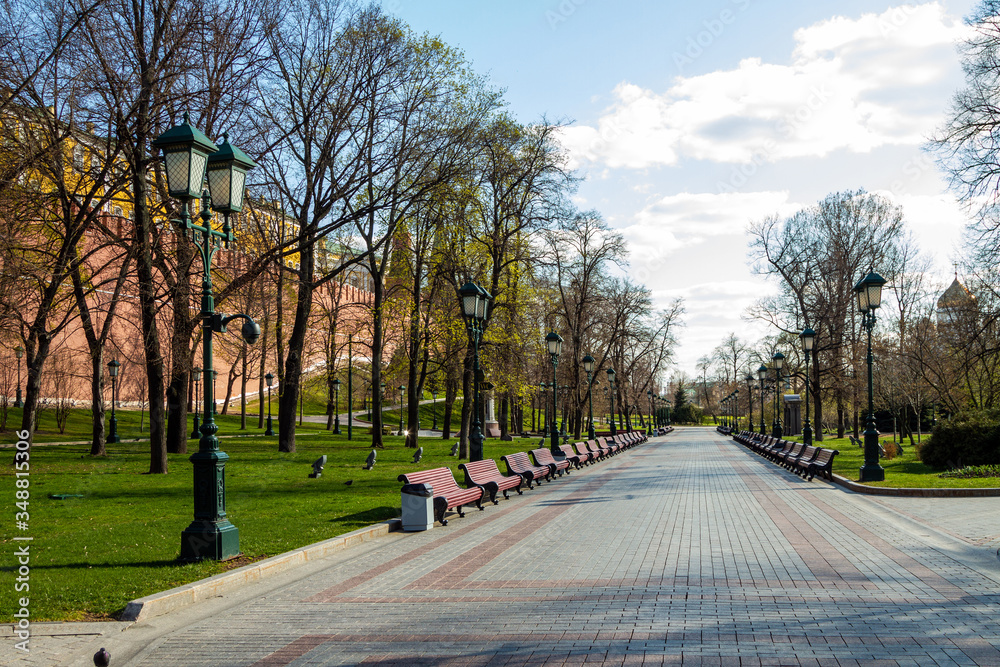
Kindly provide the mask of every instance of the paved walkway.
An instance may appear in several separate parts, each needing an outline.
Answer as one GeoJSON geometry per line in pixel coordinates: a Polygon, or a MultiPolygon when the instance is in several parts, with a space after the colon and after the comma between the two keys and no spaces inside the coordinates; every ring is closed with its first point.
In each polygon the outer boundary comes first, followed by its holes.
{"type": "Polygon", "coordinates": [[[1000,665],[1000,568],[993,544],[1000,534],[1000,502],[996,499],[872,499],[817,480],[805,482],[707,429],[681,430],[561,480],[423,533],[393,534],[223,597],[94,638],[77,640],[72,657],[59,664],[87,665],[98,645],[109,647],[113,666],[164,667],[178,666],[467,665],[674,664],[731,665],[1000,665]]]}

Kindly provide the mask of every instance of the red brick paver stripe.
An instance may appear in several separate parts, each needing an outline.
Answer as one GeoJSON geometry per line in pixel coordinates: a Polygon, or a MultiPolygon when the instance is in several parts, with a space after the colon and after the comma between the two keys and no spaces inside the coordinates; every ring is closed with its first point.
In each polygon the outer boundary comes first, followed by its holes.
{"type": "Polygon", "coordinates": [[[335,635],[305,635],[253,664],[251,667],[283,667],[315,648],[331,640],[335,635]]]}
{"type": "Polygon", "coordinates": [[[746,463],[730,461],[730,465],[735,469],[755,498],[818,581],[814,585],[851,589],[859,586],[869,589],[877,589],[877,584],[867,577],[834,547],[824,535],[808,524],[804,518],[787,503],[775,494],[746,463]]]}
{"type": "MultiPolygon", "coordinates": [[[[379,576],[397,567],[408,565],[417,557],[426,554],[443,545],[505,516],[504,512],[497,512],[457,528],[448,527],[449,534],[422,546],[413,549],[404,554],[302,600],[311,603],[325,603],[337,601],[338,596],[379,576]]],[[[584,489],[572,493],[564,500],[578,502],[592,495],[614,477],[631,467],[633,463],[629,462],[612,471],[608,471],[602,480],[595,481],[584,489]]],[[[496,557],[496,554],[484,553],[480,545],[474,545],[464,554],[450,561],[451,563],[480,560],[484,555],[489,557],[484,563],[474,566],[478,569],[496,557]]],[[[550,521],[571,506],[569,502],[561,505],[543,508],[536,515],[543,515],[544,521],[541,525],[550,521]]],[[[438,573],[434,578],[442,578],[441,573],[445,572],[443,565],[420,579],[422,580],[438,573]]],[[[518,541],[528,537],[530,532],[518,537],[518,541]]],[[[526,523],[533,523],[535,517],[531,517],[526,523]]],[[[516,526],[508,530],[518,531],[516,526]]]]}

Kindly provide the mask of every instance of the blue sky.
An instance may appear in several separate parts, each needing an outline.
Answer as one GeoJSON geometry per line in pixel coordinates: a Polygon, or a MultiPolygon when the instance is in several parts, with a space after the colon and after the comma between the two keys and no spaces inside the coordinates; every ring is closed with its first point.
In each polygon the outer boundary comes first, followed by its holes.
{"type": "Polygon", "coordinates": [[[629,273],[652,289],[658,304],[679,296],[686,300],[686,326],[678,332],[677,369],[693,375],[697,361],[732,331],[749,341],[769,332],[742,317],[746,307],[773,287],[751,273],[746,260],[746,224],[769,214],[788,214],[833,192],[860,188],[884,194],[901,205],[914,237],[934,263],[935,278],[949,283],[965,218],[922,145],[943,120],[953,93],[963,82],[955,45],[966,31],[961,20],[976,4],[971,0],[905,4],[857,0],[810,2],[719,0],[695,3],[587,0],[483,2],[384,0],[383,5],[419,32],[430,32],[463,49],[476,68],[504,90],[512,113],[525,123],[545,118],[572,121],[562,138],[584,180],[576,197],[579,208],[597,210],[627,237],[633,253],[629,273]]]}

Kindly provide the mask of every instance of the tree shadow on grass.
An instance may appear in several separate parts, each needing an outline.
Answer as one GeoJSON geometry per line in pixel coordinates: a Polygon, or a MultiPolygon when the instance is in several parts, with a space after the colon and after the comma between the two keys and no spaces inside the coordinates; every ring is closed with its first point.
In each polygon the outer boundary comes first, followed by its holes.
{"type": "Polygon", "coordinates": [[[337,517],[330,520],[331,523],[342,525],[352,525],[356,524],[360,527],[398,517],[400,514],[400,509],[395,507],[383,506],[351,514],[337,517]]]}

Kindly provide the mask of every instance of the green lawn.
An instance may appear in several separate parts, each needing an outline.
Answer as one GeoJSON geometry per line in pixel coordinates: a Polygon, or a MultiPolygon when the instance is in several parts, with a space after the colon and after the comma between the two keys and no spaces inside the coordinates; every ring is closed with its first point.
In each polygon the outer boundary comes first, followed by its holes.
{"type": "MultiPolygon", "coordinates": [[[[181,532],[193,519],[192,472],[187,455],[169,455],[169,475],[147,475],[149,456],[147,443],[128,442],[109,446],[108,458],[91,458],[85,445],[52,445],[33,448],[30,463],[30,529],[17,535],[32,536],[30,593],[32,618],[37,621],[106,618],[121,612],[127,601],[222,572],[227,566],[216,562],[177,564],[181,532]],[[53,500],[49,494],[80,494],[81,499],[53,500]]],[[[454,440],[421,439],[425,454],[420,464],[411,464],[413,450],[402,447],[402,438],[388,436],[373,471],[361,470],[370,449],[364,435],[355,434],[353,442],[316,429],[298,439],[296,454],[280,454],[274,438],[253,437],[222,440],[222,449],[231,456],[227,469],[228,518],[239,528],[241,549],[250,560],[272,556],[399,515],[399,473],[443,465],[455,469],[459,461],[447,455],[454,440]],[[326,469],[319,479],[309,479],[310,464],[322,454],[329,456],[326,469]]],[[[486,441],[486,454],[492,457],[533,447],[535,440],[486,441]]],[[[4,465],[0,477],[7,498],[14,502],[14,469],[4,465]]],[[[0,596],[0,617],[11,620],[14,595],[0,596]]],[[[6,554],[14,551],[13,530],[9,529],[1,537],[6,554]]],[[[12,433],[0,434],[0,441],[14,442],[12,433]]],[[[219,435],[232,433],[234,427],[223,425],[219,435]]],[[[0,450],[12,461],[14,449],[0,450]]],[[[2,568],[9,578],[15,567],[2,568]]]]}
{"type": "MultiPolygon", "coordinates": [[[[881,482],[870,482],[866,485],[907,488],[1000,488],[1000,478],[976,478],[968,479],[942,478],[937,475],[944,471],[931,468],[920,461],[916,455],[916,447],[910,446],[908,440],[903,443],[903,454],[892,459],[881,459],[880,464],[885,470],[885,480],[881,482]]],[[[824,447],[839,450],[840,454],[834,458],[834,473],[855,481],[859,480],[859,471],[864,462],[863,450],[852,444],[848,438],[839,439],[828,437],[820,444],[824,447]]],[[[789,439],[801,442],[801,437],[796,436],[789,439]]]]}

